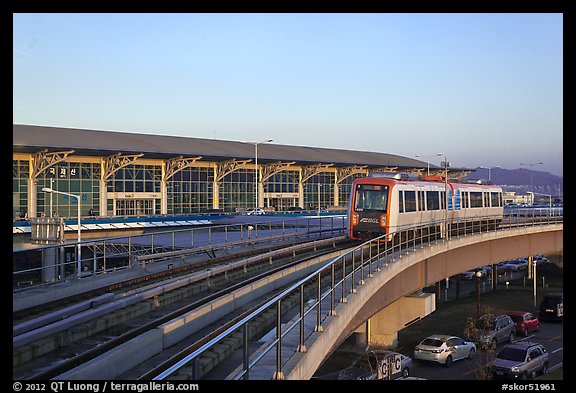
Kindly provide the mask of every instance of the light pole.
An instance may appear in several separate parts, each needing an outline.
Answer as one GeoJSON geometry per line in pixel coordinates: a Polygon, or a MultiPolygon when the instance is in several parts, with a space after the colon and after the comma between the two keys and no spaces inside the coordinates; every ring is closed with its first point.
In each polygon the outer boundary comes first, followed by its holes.
{"type": "Polygon", "coordinates": [[[536,165],[540,165],[544,163],[540,162],[537,162],[539,163],[520,163],[520,165],[526,166],[530,166],[530,190],[533,191],[533,178],[532,176],[533,172],[532,168],[536,165]]]}
{"type": "Polygon", "coordinates": [[[444,176],[445,194],[444,203],[445,201],[444,217],[445,237],[447,237],[448,223],[448,168],[450,164],[447,160],[447,156],[444,156],[444,161],[442,162],[442,166],[444,166],[444,170],[445,172],[444,176]]]}
{"type": "Polygon", "coordinates": [[[429,174],[430,164],[428,159],[434,157],[438,156],[442,156],[444,154],[442,153],[437,153],[435,154],[426,156],[416,155],[414,156],[417,157],[421,157],[426,158],[427,164],[427,176],[429,176],[429,174]]]}
{"type": "Polygon", "coordinates": [[[72,197],[77,199],[78,206],[77,211],[77,277],[80,278],[81,272],[81,243],[80,245],[81,239],[81,196],[64,192],[58,191],[48,187],[44,187],[41,191],[52,194],[53,193],[65,195],[72,197]]]}
{"type": "Polygon", "coordinates": [[[251,142],[243,141],[243,143],[247,143],[254,144],[255,148],[255,209],[254,213],[256,214],[256,210],[258,209],[259,205],[258,201],[259,193],[259,180],[258,159],[258,145],[264,143],[272,142],[274,140],[272,139],[262,141],[258,142],[251,142]]]}
{"type": "Polygon", "coordinates": [[[480,316],[480,278],[482,275],[483,274],[479,271],[476,271],[475,275],[476,277],[476,283],[477,303],[477,318],[481,317],[480,316]]]}
{"type": "Polygon", "coordinates": [[[499,166],[491,167],[487,167],[481,166],[478,168],[484,169],[488,169],[488,181],[491,181],[491,169],[502,168],[499,166]]]}

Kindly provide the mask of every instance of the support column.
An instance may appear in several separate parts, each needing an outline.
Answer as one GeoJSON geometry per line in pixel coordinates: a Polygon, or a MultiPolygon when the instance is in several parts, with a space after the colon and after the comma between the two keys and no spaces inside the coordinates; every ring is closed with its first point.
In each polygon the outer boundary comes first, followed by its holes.
{"type": "Polygon", "coordinates": [[[162,179],[161,184],[161,210],[160,214],[167,214],[167,181],[162,179]]]}
{"type": "Polygon", "coordinates": [[[37,216],[36,212],[37,204],[37,189],[36,180],[29,177],[28,182],[28,205],[27,203],[28,218],[32,218],[37,216]]]}
{"type": "Polygon", "coordinates": [[[264,182],[260,181],[258,183],[258,207],[264,207],[264,190],[263,183],[264,182]]]}
{"type": "Polygon", "coordinates": [[[219,183],[215,181],[213,183],[213,199],[212,208],[215,209],[219,209],[219,183]]]}
{"type": "Polygon", "coordinates": [[[100,188],[99,197],[99,215],[102,216],[107,216],[107,190],[106,181],[102,179],[100,179],[99,184],[99,190],[100,188]]]}
{"type": "Polygon", "coordinates": [[[435,294],[427,293],[420,293],[406,296],[397,300],[375,314],[365,323],[359,326],[355,332],[357,335],[356,345],[360,345],[363,350],[367,348],[395,348],[398,343],[398,331],[402,329],[411,323],[415,322],[435,311],[435,294]]]}
{"type": "Polygon", "coordinates": [[[304,208],[304,187],[302,177],[302,170],[300,167],[299,174],[298,190],[298,194],[299,204],[297,205],[301,208],[304,208]]]}
{"type": "Polygon", "coordinates": [[[57,248],[47,248],[42,250],[42,283],[51,283],[56,281],[58,276],[57,252],[57,248]]]}
{"type": "Polygon", "coordinates": [[[338,181],[338,170],[335,174],[334,191],[334,195],[333,193],[334,199],[334,206],[339,206],[339,187],[340,183],[338,181]]]}

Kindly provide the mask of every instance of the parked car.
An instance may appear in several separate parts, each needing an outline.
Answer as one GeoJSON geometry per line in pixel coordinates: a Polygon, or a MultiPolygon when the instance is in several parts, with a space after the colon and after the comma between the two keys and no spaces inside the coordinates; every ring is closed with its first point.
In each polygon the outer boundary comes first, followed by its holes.
{"type": "Polygon", "coordinates": [[[545,348],[542,344],[529,342],[519,342],[506,345],[493,361],[489,365],[490,371],[494,379],[502,378],[509,379],[523,379],[534,378],[538,373],[542,374],[546,374],[548,370],[549,360],[549,355],[545,348]]]}
{"type": "Polygon", "coordinates": [[[539,319],[544,320],[561,321],[563,318],[563,293],[550,293],[544,295],[543,299],[540,305],[539,319]]]}
{"type": "Polygon", "coordinates": [[[527,337],[529,332],[538,331],[540,326],[540,322],[538,318],[529,312],[521,311],[511,311],[506,314],[511,318],[515,325],[516,333],[521,334],[527,337]]]}
{"type": "Polygon", "coordinates": [[[259,208],[257,208],[249,210],[244,213],[246,215],[261,215],[265,214],[265,211],[263,209],[259,208]]]}
{"type": "Polygon", "coordinates": [[[549,264],[551,262],[548,258],[541,254],[534,256],[534,259],[537,265],[549,264]]]}
{"type": "Polygon", "coordinates": [[[338,380],[366,380],[407,378],[413,365],[412,359],[409,357],[397,352],[386,350],[381,350],[377,351],[371,351],[355,360],[351,366],[339,372],[338,380]],[[391,378],[388,378],[389,374],[391,378]]]}
{"type": "Polygon", "coordinates": [[[470,359],[474,357],[476,353],[476,345],[472,342],[466,341],[459,337],[448,335],[430,335],[419,343],[414,350],[414,359],[437,362],[449,368],[453,361],[469,358],[470,359]]]}
{"type": "Polygon", "coordinates": [[[503,274],[507,272],[511,272],[514,268],[516,272],[517,271],[517,267],[515,266],[513,266],[506,261],[507,262],[501,262],[497,264],[497,274],[499,275],[503,274]]]}
{"type": "Polygon", "coordinates": [[[505,266],[507,266],[508,271],[517,272],[515,271],[527,270],[528,266],[528,261],[523,258],[519,259],[516,259],[509,261],[505,263],[505,266]]]}
{"type": "Polygon", "coordinates": [[[468,271],[467,271],[460,273],[460,278],[471,280],[476,278],[476,273],[480,271],[480,276],[481,278],[485,277],[488,273],[488,269],[484,267],[481,268],[468,271]]]}
{"type": "Polygon", "coordinates": [[[473,271],[466,271],[461,273],[460,274],[460,278],[471,280],[475,277],[475,272],[473,271]]]}
{"type": "Polygon", "coordinates": [[[515,325],[511,318],[507,315],[495,315],[487,314],[482,316],[475,321],[475,329],[467,334],[465,334],[465,338],[478,344],[476,346],[483,348],[490,348],[495,350],[498,344],[506,341],[513,344],[515,337],[515,325]]]}

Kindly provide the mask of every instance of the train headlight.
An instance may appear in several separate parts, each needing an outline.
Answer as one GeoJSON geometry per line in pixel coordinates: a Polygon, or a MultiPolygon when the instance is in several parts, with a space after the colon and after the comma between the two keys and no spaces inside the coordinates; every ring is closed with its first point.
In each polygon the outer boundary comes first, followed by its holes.
{"type": "Polygon", "coordinates": [[[358,224],[359,219],[359,215],[356,213],[352,213],[352,225],[354,226],[358,224]]]}
{"type": "Polygon", "coordinates": [[[384,214],[380,216],[380,223],[379,223],[381,227],[385,227],[386,225],[386,215],[384,214]]]}

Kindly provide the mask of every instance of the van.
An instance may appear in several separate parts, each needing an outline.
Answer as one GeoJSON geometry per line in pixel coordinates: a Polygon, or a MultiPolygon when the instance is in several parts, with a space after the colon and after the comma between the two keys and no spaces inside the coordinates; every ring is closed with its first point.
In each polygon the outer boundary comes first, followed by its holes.
{"type": "Polygon", "coordinates": [[[545,294],[543,299],[540,304],[540,308],[539,319],[542,320],[561,321],[563,318],[563,294],[559,293],[551,293],[549,294],[545,294]]]}

